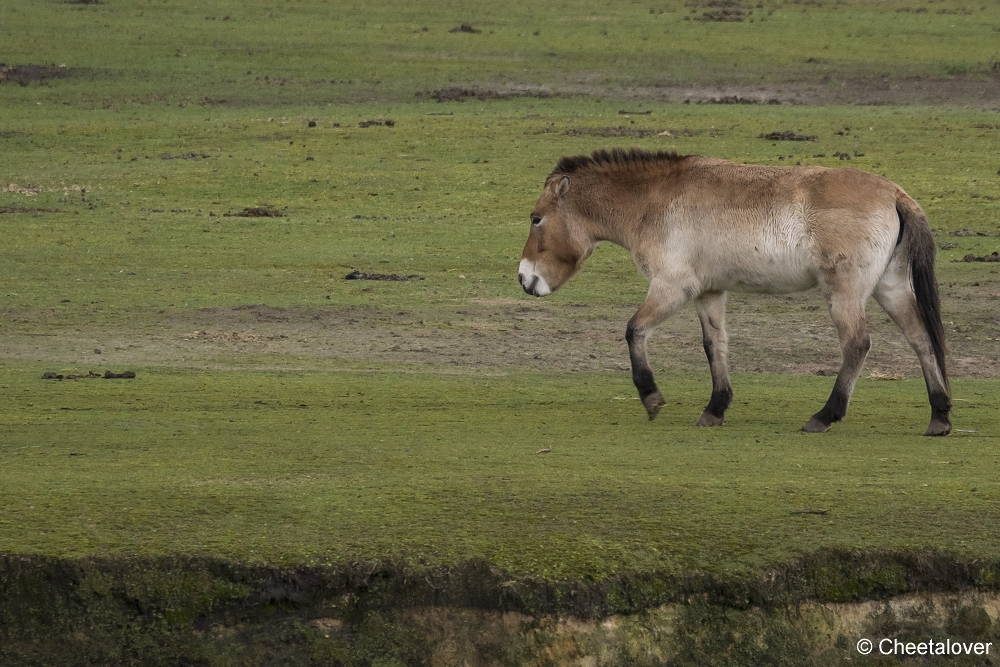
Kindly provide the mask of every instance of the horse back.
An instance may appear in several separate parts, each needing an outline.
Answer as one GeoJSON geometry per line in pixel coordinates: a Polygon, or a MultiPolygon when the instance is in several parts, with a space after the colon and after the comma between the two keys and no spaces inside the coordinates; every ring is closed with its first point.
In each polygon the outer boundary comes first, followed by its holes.
{"type": "MultiPolygon", "coordinates": [[[[874,174],[850,168],[834,169],[819,167],[775,167],[737,164],[711,159],[695,165],[651,191],[652,208],[660,211],[665,252],[677,249],[690,262],[697,264],[708,288],[774,292],[798,291],[851,274],[872,285],[889,261],[900,226],[894,205],[902,191],[897,185],[874,174]]],[[[667,261],[676,263],[676,256],[667,261]]]]}

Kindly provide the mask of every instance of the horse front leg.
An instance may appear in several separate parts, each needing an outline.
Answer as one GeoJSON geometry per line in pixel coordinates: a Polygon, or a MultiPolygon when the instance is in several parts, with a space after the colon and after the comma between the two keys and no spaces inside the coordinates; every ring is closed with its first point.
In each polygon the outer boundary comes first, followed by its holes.
{"type": "Polygon", "coordinates": [[[655,382],[647,353],[647,340],[653,329],[662,322],[687,301],[688,295],[683,289],[656,283],[652,283],[645,300],[633,317],[629,320],[626,331],[626,339],[629,349],[633,381],[650,420],[654,420],[665,401],[655,382]]]}
{"type": "Polygon", "coordinates": [[[733,394],[729,378],[727,361],[728,341],[725,325],[726,292],[707,292],[698,297],[695,301],[696,310],[702,327],[704,349],[708,360],[712,376],[713,388],[711,398],[700,419],[696,422],[696,426],[715,426],[723,424],[725,411],[730,407],[733,394]]]}

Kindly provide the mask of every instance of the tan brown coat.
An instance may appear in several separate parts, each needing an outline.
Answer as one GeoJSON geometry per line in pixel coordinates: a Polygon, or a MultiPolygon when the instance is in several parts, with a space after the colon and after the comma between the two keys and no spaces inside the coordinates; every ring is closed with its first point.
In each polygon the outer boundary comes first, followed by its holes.
{"type": "Polygon", "coordinates": [[[519,281],[527,293],[542,297],[559,288],[577,271],[599,242],[609,241],[625,247],[651,284],[646,299],[629,323],[627,331],[634,380],[651,420],[663,404],[646,357],[646,340],[651,329],[688,301],[695,300],[713,378],[713,395],[698,424],[720,425],[732,396],[726,363],[725,294],[729,290],[783,294],[821,286],[839,335],[844,360],[829,401],[804,427],[808,431],[824,431],[843,416],[870,344],[865,319],[865,303],[872,294],[898,324],[921,360],[932,408],[929,435],[944,435],[950,431],[950,405],[943,337],[934,272],[934,245],[923,211],[897,184],[873,174],[853,169],[743,165],[706,157],[618,150],[560,159],[531,215],[532,225],[519,268],[519,281]]]}

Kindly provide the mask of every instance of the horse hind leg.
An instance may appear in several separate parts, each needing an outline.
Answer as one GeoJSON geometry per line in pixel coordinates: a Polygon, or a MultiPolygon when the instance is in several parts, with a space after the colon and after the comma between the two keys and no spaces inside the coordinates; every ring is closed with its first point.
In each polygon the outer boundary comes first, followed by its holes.
{"type": "Polygon", "coordinates": [[[842,420],[846,414],[849,402],[871,344],[865,317],[864,304],[867,299],[867,293],[863,297],[834,293],[828,296],[829,310],[837,330],[842,354],[842,363],[833,390],[824,407],[818,412],[803,426],[802,430],[808,432],[824,432],[830,429],[831,424],[842,420]]]}
{"type": "Polygon", "coordinates": [[[944,370],[938,362],[932,343],[922,316],[905,267],[892,265],[874,291],[874,295],[877,301],[901,330],[917,356],[924,376],[932,411],[930,423],[924,435],[935,436],[947,435],[952,429],[949,414],[951,407],[951,399],[944,370]]]}
{"type": "Polygon", "coordinates": [[[733,394],[730,382],[727,362],[728,340],[725,325],[726,292],[710,292],[703,294],[694,301],[702,329],[704,350],[708,359],[712,377],[713,387],[711,398],[700,419],[696,422],[696,426],[715,426],[723,424],[725,411],[730,407],[733,394]]]}

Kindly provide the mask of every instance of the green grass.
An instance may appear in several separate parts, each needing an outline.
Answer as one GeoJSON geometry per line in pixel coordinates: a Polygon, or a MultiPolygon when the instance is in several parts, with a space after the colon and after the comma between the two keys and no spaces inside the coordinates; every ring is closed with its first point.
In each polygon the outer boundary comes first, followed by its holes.
{"type": "Polygon", "coordinates": [[[795,431],[829,391],[829,378],[740,375],[734,379],[738,399],[726,426],[712,431],[691,426],[705,399],[707,378],[680,373],[667,382],[668,407],[656,422],[647,422],[626,377],[591,373],[451,374],[416,370],[289,372],[142,369],[136,381],[85,380],[40,382],[40,366],[7,366],[4,371],[3,442],[0,459],[4,474],[0,551],[79,557],[90,554],[207,555],[247,562],[337,565],[376,557],[420,568],[480,558],[519,574],[563,580],[644,571],[745,574],[821,549],[945,549],[965,557],[997,553],[998,537],[991,529],[1000,492],[995,476],[999,430],[996,405],[986,397],[995,381],[956,381],[956,424],[969,431],[941,440],[921,437],[928,411],[922,381],[860,383],[849,419],[828,435],[810,436],[795,431]],[[827,514],[794,514],[807,509],[829,510],[827,514]]]}
{"type": "MultiPolygon", "coordinates": [[[[137,381],[41,381],[42,371],[89,368],[38,346],[49,337],[78,348],[94,337],[114,337],[126,347],[198,316],[200,309],[259,304],[317,314],[367,308],[377,317],[402,311],[438,323],[476,299],[525,299],[513,278],[533,202],[558,156],[618,145],[710,155],[754,163],[849,165],[887,175],[924,205],[943,243],[938,275],[945,283],[995,285],[988,265],[949,261],[998,249],[996,236],[948,237],[947,231],[1000,231],[999,124],[996,112],[940,107],[838,107],[673,105],[630,99],[636,86],[783,83],[830,85],[857,75],[991,77],[1000,10],[948,1],[917,14],[907,2],[808,4],[767,2],[742,24],[689,22],[704,10],[676,2],[633,3],[613,11],[596,1],[557,7],[530,5],[279,3],[108,2],[92,5],[17,0],[0,7],[0,62],[68,65],[69,78],[0,86],[0,206],[61,210],[0,214],[3,238],[0,283],[0,552],[59,555],[189,553],[282,564],[386,558],[431,565],[482,558],[512,571],[558,579],[646,570],[747,572],[822,548],[934,548],[995,558],[997,416],[995,379],[957,379],[956,425],[969,431],[944,440],[922,439],[928,411],[922,382],[861,382],[848,421],[822,437],[795,432],[829,392],[830,378],[739,374],[736,404],[722,430],[692,428],[708,394],[708,372],[660,374],[670,407],[653,425],[646,422],[625,372],[601,374],[469,366],[387,364],[378,358],[204,350],[164,365],[139,364],[137,381]],[[425,94],[440,87],[539,86],[576,97],[435,103],[425,94]],[[420,283],[366,283],[341,280],[350,269],[421,274],[420,283]],[[680,131],[668,136],[609,138],[580,131],[616,128],[680,131]],[[285,217],[252,219],[224,216],[261,203],[281,210],[285,217]],[[769,142],[758,135],[785,129],[820,137],[814,142],[769,142]],[[465,20],[484,30],[476,35],[447,32],[465,20]],[[359,129],[358,122],[381,116],[395,125],[359,129]]],[[[578,317],[608,317],[641,300],[646,287],[623,251],[604,247],[551,303],[588,306],[578,317]]],[[[994,338],[990,296],[972,304],[946,299],[947,318],[994,338]]],[[[556,314],[553,333],[571,318],[556,314]]]]}
{"type": "Polygon", "coordinates": [[[699,22],[707,8],[678,0],[620,3],[612,7],[594,0],[542,7],[532,3],[489,4],[388,2],[375,6],[341,2],[215,2],[210,6],[154,0],[93,5],[19,0],[6,3],[2,11],[3,59],[9,63],[65,64],[82,72],[74,81],[8,93],[17,99],[101,107],[131,102],[186,104],[330,103],[412,99],[413,95],[456,84],[494,83],[543,86],[561,90],[609,91],[638,86],[809,81],[858,76],[988,76],[1000,53],[996,47],[1000,10],[994,4],[959,1],[916,3],[910,1],[805,3],[774,1],[747,4],[743,23],[699,22]],[[465,21],[483,31],[479,34],[449,32],[465,21]]]}
{"type": "MultiPolygon", "coordinates": [[[[756,163],[850,165],[881,173],[901,184],[926,207],[934,228],[999,231],[1000,193],[994,156],[1000,152],[994,113],[930,108],[754,107],[646,105],[652,115],[627,118],[617,113],[622,103],[567,100],[546,101],[348,106],[320,114],[317,128],[306,127],[311,109],[75,111],[14,109],[5,122],[14,134],[4,139],[5,180],[20,187],[0,194],[0,205],[61,209],[61,213],[5,215],[5,272],[0,277],[0,307],[13,310],[54,308],[57,315],[83,310],[116,321],[130,313],[260,302],[275,306],[335,303],[383,303],[388,309],[406,305],[395,300],[512,295],[511,280],[526,233],[526,217],[557,157],[620,144],[709,155],[756,163]],[[339,279],[351,269],[423,274],[428,280],[405,291],[379,285],[377,297],[339,279]],[[571,130],[618,127],[690,130],[695,136],[626,139],[566,134],[571,130]],[[820,136],[816,142],[770,142],[757,135],[783,128],[820,136]],[[287,217],[256,219],[223,216],[262,203],[281,209],[287,217]],[[357,120],[382,114],[397,121],[393,127],[356,128],[357,120]],[[848,162],[832,157],[835,152],[864,153],[848,162]],[[193,153],[208,158],[161,159],[193,153]]],[[[628,301],[640,300],[644,285],[623,253],[603,251],[567,290],[554,299],[621,303],[622,290],[608,290],[608,279],[625,286],[628,301]]],[[[959,246],[942,254],[942,273],[965,276],[983,268],[947,264],[984,238],[954,238],[959,246]]]]}

